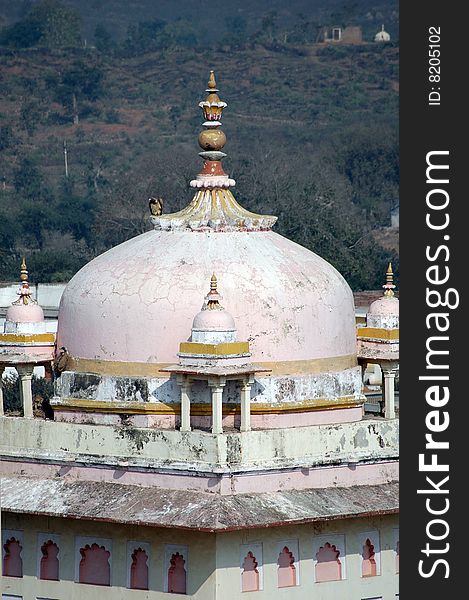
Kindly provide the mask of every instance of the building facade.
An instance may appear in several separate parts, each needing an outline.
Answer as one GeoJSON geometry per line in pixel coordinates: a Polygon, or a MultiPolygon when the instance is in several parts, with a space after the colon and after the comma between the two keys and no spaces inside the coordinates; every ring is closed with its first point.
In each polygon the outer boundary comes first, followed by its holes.
{"type": "MultiPolygon", "coordinates": [[[[384,415],[365,415],[362,373],[368,359],[360,354],[371,333],[386,342],[388,320],[398,331],[398,301],[387,294],[372,308],[362,342],[358,341],[352,292],[340,274],[320,257],[272,231],[277,217],[253,214],[239,205],[232,192],[236,182],[223,171],[225,137],[220,120],[227,103],[220,99],[212,71],[205,100],[199,104],[205,118],[199,140],[203,169],[190,184],[195,193],[188,207],[174,214],[151,214],[154,230],[127,241],[90,262],[68,284],[61,299],[54,356],[55,396],[51,402],[54,418],[36,419],[25,409],[24,417],[0,416],[3,571],[3,599],[44,600],[128,598],[163,599],[185,595],[198,600],[252,598],[392,600],[398,596],[399,548],[398,519],[398,420],[387,384],[384,415]]],[[[0,360],[14,365],[15,358],[0,338],[0,360]]],[[[14,327],[7,314],[6,329],[14,327]]]]}

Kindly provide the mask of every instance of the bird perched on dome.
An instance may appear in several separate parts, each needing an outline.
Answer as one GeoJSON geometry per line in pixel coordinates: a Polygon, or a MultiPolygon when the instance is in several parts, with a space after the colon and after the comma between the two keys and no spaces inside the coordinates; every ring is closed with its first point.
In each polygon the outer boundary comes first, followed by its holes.
{"type": "Polygon", "coordinates": [[[162,214],[163,210],[163,200],[161,197],[157,198],[151,197],[148,202],[149,202],[149,207],[151,215],[155,216],[159,216],[162,214]]]}
{"type": "Polygon", "coordinates": [[[69,353],[65,347],[61,347],[59,353],[56,357],[53,364],[55,372],[59,375],[61,373],[66,370],[67,364],[70,357],[69,353]]]}

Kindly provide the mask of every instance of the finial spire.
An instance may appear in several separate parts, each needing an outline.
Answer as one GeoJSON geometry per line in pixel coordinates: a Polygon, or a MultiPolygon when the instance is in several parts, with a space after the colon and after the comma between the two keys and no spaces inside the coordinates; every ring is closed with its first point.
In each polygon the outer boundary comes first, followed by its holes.
{"type": "Polygon", "coordinates": [[[29,287],[28,272],[25,257],[23,257],[20,268],[20,278],[21,284],[17,295],[19,295],[19,299],[12,303],[14,305],[18,305],[22,304],[26,305],[31,304],[38,304],[31,296],[31,291],[29,287]]]}
{"type": "Polygon", "coordinates": [[[25,257],[23,257],[21,265],[20,280],[26,284],[27,286],[28,284],[28,272],[25,257]]]}
{"type": "Polygon", "coordinates": [[[217,278],[215,274],[216,273],[213,273],[211,279],[211,285],[210,287],[211,291],[217,291],[217,278]]]}
{"type": "Polygon", "coordinates": [[[396,286],[393,283],[393,274],[392,265],[390,261],[386,272],[386,284],[382,286],[384,289],[384,296],[390,297],[394,296],[393,288],[394,290],[396,286]]]}
{"type": "MultiPolygon", "coordinates": [[[[206,100],[199,103],[204,115],[205,121],[203,124],[204,129],[199,135],[198,142],[203,151],[199,155],[206,160],[205,166],[207,162],[220,161],[227,155],[220,151],[224,146],[226,142],[226,137],[223,131],[219,128],[221,125],[221,119],[223,110],[227,105],[225,102],[221,101],[217,93],[219,91],[216,86],[214,71],[212,70],[209,77],[208,86],[206,90],[209,94],[206,100]]],[[[222,168],[220,174],[224,174],[222,168]]]]}
{"type": "Polygon", "coordinates": [[[219,99],[214,70],[211,69],[206,91],[208,95],[205,101],[198,102],[204,116],[203,128],[198,137],[198,143],[202,150],[199,154],[204,161],[202,170],[189,184],[197,190],[191,203],[185,208],[177,212],[163,215],[155,215],[150,218],[156,229],[169,230],[190,230],[194,231],[207,230],[228,232],[229,231],[263,231],[271,229],[278,218],[268,215],[259,215],[246,210],[238,204],[230,188],[234,187],[236,182],[224,172],[221,160],[227,156],[222,150],[226,142],[225,133],[220,129],[223,110],[227,107],[227,103],[219,99]]]}
{"type": "Polygon", "coordinates": [[[205,91],[218,91],[216,88],[216,82],[214,72],[212,69],[209,76],[208,87],[209,89],[205,91]]]}
{"type": "Polygon", "coordinates": [[[205,302],[204,309],[206,310],[221,309],[223,308],[218,301],[222,299],[218,292],[217,287],[217,278],[214,272],[211,277],[210,286],[210,290],[205,298],[205,302]]]}

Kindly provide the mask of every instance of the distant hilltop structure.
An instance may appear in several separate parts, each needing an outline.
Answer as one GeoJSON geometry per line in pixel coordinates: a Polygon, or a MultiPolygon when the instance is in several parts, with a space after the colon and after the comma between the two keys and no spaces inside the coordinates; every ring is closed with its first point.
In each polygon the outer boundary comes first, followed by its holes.
{"type": "Polygon", "coordinates": [[[332,43],[355,44],[359,44],[363,42],[362,30],[360,26],[349,25],[345,27],[338,26],[328,27],[322,27],[320,30],[316,41],[319,43],[332,43]]]}
{"type": "MultiPolygon", "coordinates": [[[[361,26],[355,25],[348,25],[344,27],[336,25],[337,26],[328,26],[320,27],[316,41],[316,43],[349,44],[358,44],[367,43],[367,40],[363,40],[363,34],[361,26]]],[[[391,37],[389,33],[384,30],[384,23],[374,37],[374,42],[383,43],[391,42],[391,37]]]]}
{"type": "Polygon", "coordinates": [[[391,41],[391,37],[389,33],[384,30],[384,24],[383,24],[380,31],[375,35],[374,41],[377,42],[389,42],[391,41]]]}

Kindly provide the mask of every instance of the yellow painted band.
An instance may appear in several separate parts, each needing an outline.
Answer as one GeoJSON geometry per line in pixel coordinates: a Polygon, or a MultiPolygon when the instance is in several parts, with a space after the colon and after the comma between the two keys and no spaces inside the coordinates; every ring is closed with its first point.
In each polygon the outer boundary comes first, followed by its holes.
{"type": "Polygon", "coordinates": [[[22,334],[4,333],[0,335],[0,343],[4,342],[19,343],[36,343],[40,342],[49,343],[55,343],[55,333],[27,334],[22,334]]]}
{"type": "MultiPolygon", "coordinates": [[[[54,410],[64,410],[119,414],[117,413],[134,414],[179,415],[181,411],[180,403],[171,404],[144,402],[125,402],[103,401],[69,398],[60,400],[57,404],[52,403],[54,410]]],[[[251,403],[251,414],[274,414],[307,412],[319,410],[329,410],[362,406],[364,400],[351,396],[334,399],[311,399],[285,405],[277,405],[265,403],[251,403]]],[[[191,403],[191,414],[195,416],[202,416],[211,415],[212,411],[211,403],[191,403]]],[[[223,414],[240,414],[240,404],[223,403],[223,414]]]]}
{"type": "Polygon", "coordinates": [[[244,354],[249,353],[249,342],[228,342],[217,344],[212,344],[192,342],[182,342],[180,345],[180,353],[196,354],[223,355],[244,354]]]}
{"type": "MultiPolygon", "coordinates": [[[[141,377],[168,378],[168,373],[162,373],[161,369],[171,366],[176,360],[172,363],[152,363],[109,361],[94,359],[86,359],[70,357],[67,363],[67,370],[78,372],[114,376],[141,377]]],[[[356,354],[337,356],[337,357],[292,361],[268,362],[254,362],[256,366],[272,370],[266,376],[282,376],[325,373],[326,372],[336,372],[356,367],[358,363],[356,354]]]]}
{"type": "Polygon", "coordinates": [[[389,329],[377,328],[366,327],[362,328],[357,328],[357,336],[359,337],[374,338],[378,339],[395,340],[399,340],[399,329],[389,329]]]}

